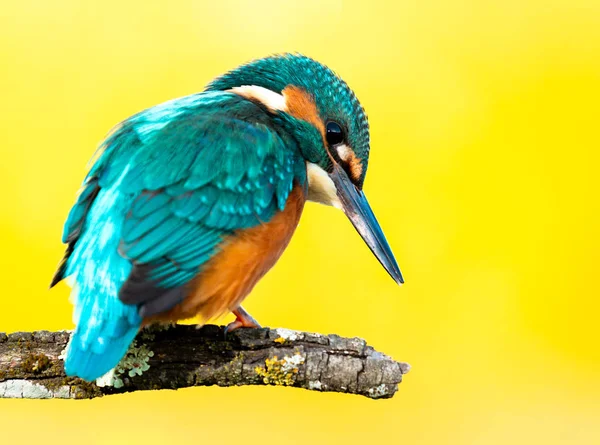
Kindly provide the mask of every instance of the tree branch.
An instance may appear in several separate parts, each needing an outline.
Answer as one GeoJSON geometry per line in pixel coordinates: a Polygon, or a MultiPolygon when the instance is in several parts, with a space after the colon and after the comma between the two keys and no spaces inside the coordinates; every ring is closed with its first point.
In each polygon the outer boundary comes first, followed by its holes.
{"type": "Polygon", "coordinates": [[[0,332],[0,398],[92,398],[100,396],[142,390],[173,389],[195,386],[274,385],[299,387],[312,390],[358,394],[374,399],[392,397],[410,366],[405,363],[396,362],[389,357],[376,351],[360,338],[343,338],[336,335],[324,335],[280,329],[239,329],[229,334],[225,340],[223,327],[207,325],[199,329],[186,325],[159,326],[143,330],[112,376],[106,376],[93,384],[77,378],[66,377],[63,369],[62,354],[70,337],[68,332],[37,331],[32,333],[18,332],[7,335],[0,332]]]}

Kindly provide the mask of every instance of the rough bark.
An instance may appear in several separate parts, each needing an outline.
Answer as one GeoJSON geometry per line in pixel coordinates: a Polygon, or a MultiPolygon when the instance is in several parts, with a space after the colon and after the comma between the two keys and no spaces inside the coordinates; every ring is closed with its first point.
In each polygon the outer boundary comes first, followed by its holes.
{"type": "Polygon", "coordinates": [[[375,399],[393,397],[404,374],[410,369],[409,364],[397,362],[367,345],[361,338],[343,338],[336,335],[325,335],[279,329],[239,329],[225,336],[223,327],[207,325],[198,330],[194,326],[178,325],[165,327],[152,327],[141,332],[130,350],[113,375],[93,383],[65,376],[62,355],[69,338],[70,333],[41,331],[6,334],[0,333],[0,398],[88,398],[141,390],[174,389],[196,386],[271,385],[291,386],[320,391],[330,391],[357,394],[375,399]]]}

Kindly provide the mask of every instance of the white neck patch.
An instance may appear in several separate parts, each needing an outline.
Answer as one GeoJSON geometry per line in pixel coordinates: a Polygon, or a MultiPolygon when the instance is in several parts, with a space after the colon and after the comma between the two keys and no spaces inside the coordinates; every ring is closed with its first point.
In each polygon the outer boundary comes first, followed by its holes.
{"type": "Polygon", "coordinates": [[[267,107],[271,112],[280,111],[287,111],[287,105],[285,97],[281,94],[275,92],[266,88],[254,85],[242,85],[244,86],[235,87],[229,90],[234,93],[244,97],[250,100],[258,101],[267,107]]]}
{"type": "Polygon", "coordinates": [[[308,200],[342,209],[342,204],[337,195],[337,191],[336,187],[328,173],[316,164],[307,161],[308,193],[308,200]]]}

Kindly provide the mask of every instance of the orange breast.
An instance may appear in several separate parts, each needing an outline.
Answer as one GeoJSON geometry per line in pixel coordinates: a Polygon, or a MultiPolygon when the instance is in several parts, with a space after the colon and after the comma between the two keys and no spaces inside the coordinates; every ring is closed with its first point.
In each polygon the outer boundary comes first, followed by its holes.
{"type": "Polygon", "coordinates": [[[284,210],[278,213],[267,223],[248,229],[238,231],[223,242],[220,247],[220,251],[203,266],[202,270],[190,286],[190,293],[183,302],[166,313],[156,316],[146,322],[157,321],[174,321],[199,315],[204,321],[224,314],[237,308],[255,285],[277,261],[287,246],[298,224],[306,199],[303,187],[296,185],[289,195],[284,210]]]}

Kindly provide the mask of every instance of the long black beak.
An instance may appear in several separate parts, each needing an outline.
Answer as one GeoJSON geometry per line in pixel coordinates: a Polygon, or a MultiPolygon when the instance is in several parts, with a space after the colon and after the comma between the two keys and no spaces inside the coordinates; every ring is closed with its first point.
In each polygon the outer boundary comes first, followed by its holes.
{"type": "Polygon", "coordinates": [[[357,189],[341,166],[334,162],[334,166],[333,171],[330,176],[336,187],[338,196],[341,202],[343,210],[367,245],[392,278],[399,284],[405,283],[390,247],[374,214],[363,192],[357,189]]]}

